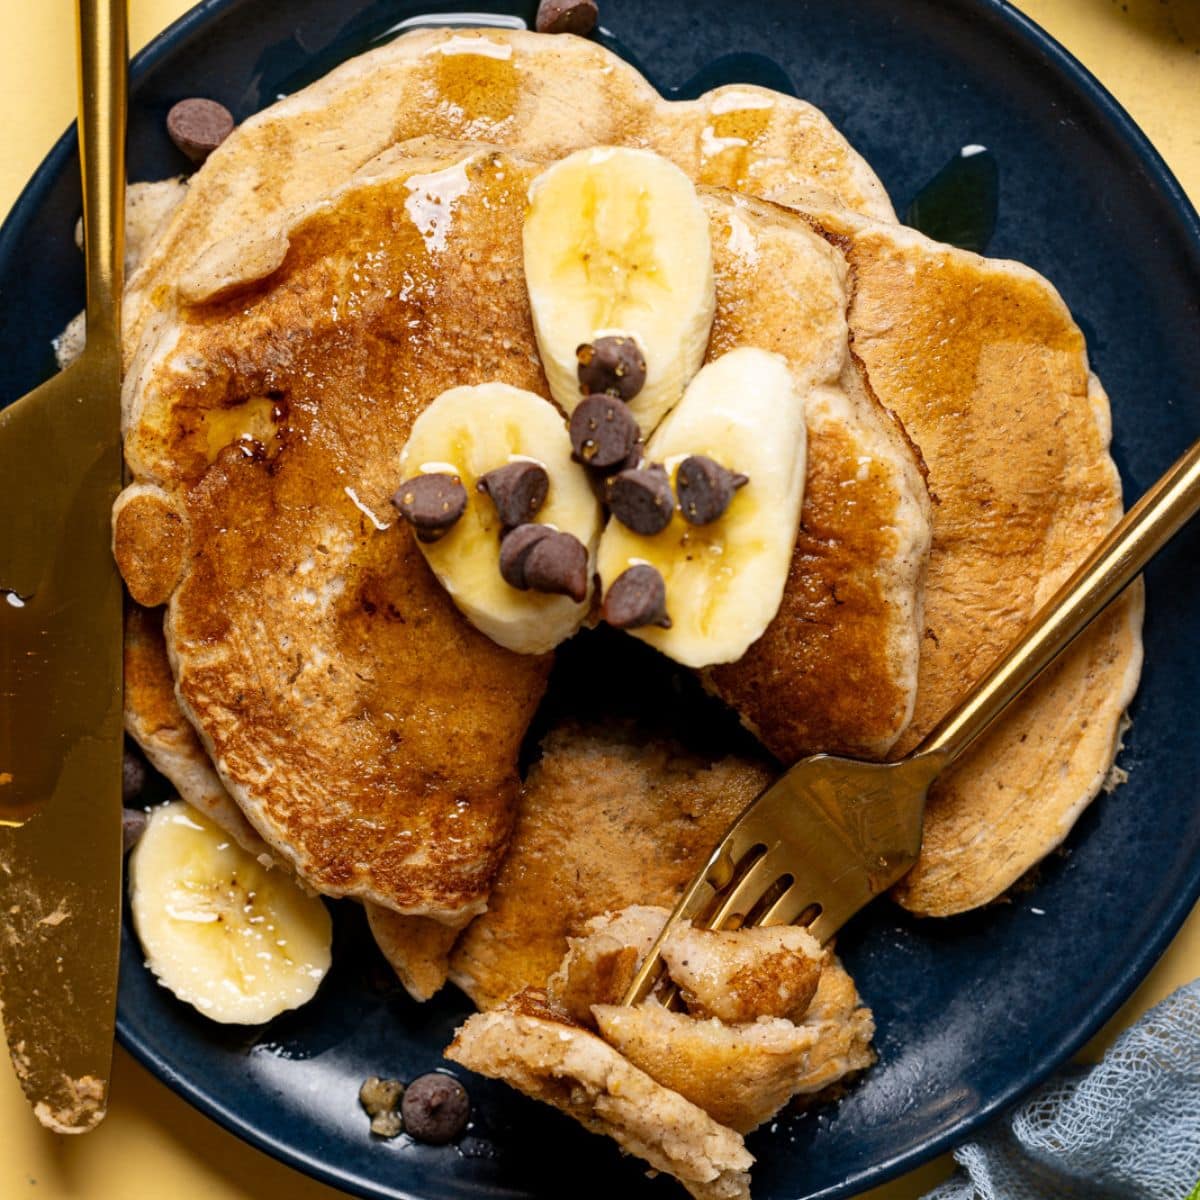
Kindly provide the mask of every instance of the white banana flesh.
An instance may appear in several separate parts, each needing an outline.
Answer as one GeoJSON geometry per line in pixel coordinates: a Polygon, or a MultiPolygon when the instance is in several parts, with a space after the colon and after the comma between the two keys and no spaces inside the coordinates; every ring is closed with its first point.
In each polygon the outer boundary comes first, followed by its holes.
{"type": "Polygon", "coordinates": [[[709,222],[690,179],[667,159],[646,150],[599,147],[575,152],[544,171],[532,182],[524,232],[524,268],[540,355],[555,400],[569,415],[582,396],[577,376],[577,347],[608,335],[633,336],[647,361],[646,382],[629,407],[647,437],[680,397],[705,356],[715,308],[715,295],[709,222]]]}
{"type": "Polygon", "coordinates": [[[454,388],[443,393],[417,418],[400,460],[404,480],[423,472],[456,473],[468,496],[466,511],[436,543],[418,543],[435,575],[469,622],[499,644],[522,654],[546,653],[579,629],[589,610],[596,551],[602,523],[601,509],[582,466],[572,460],[572,447],[563,417],[551,403],[533,393],[497,382],[454,388]],[[576,536],[588,551],[588,596],[580,603],[567,596],[519,589],[504,581],[498,568],[502,525],[490,497],[477,489],[478,480],[489,471],[523,459],[541,463],[549,478],[549,491],[533,521],[576,536]]]}
{"type": "Polygon", "coordinates": [[[312,999],[331,964],[331,917],[320,899],[305,892],[283,871],[268,869],[192,807],[178,800],[154,810],[129,860],[130,898],[133,921],[150,969],[164,986],[208,1018],[221,1023],[261,1024],[312,999]]]}
{"type": "Polygon", "coordinates": [[[730,352],[704,367],[690,384],[682,400],[649,441],[645,462],[664,464],[674,485],[678,464],[690,455],[705,455],[727,469],[750,476],[747,484],[736,491],[725,513],[708,525],[688,525],[677,507],[668,527],[651,537],[634,533],[613,517],[602,535],[597,567],[605,592],[628,567],[645,562],[657,569],[665,581],[669,629],[649,625],[628,631],[685,666],[696,668],[738,660],[771,622],[782,600],[799,527],[807,459],[805,404],[782,355],[745,347],[730,352]]]}

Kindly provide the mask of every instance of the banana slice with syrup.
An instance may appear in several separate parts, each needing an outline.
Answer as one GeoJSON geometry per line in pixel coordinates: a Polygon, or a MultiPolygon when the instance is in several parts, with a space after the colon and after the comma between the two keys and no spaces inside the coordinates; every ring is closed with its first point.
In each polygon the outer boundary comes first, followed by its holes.
{"type": "Polygon", "coordinates": [[[149,966],[159,982],[206,1017],[221,1023],[260,1024],[313,998],[331,963],[332,928],[329,914],[319,897],[306,893],[284,871],[268,869],[188,804],[177,800],[153,811],[129,861],[130,899],[133,922],[149,966]]]}
{"type": "Polygon", "coordinates": [[[585,393],[610,390],[626,399],[645,436],[677,402],[704,359],[716,304],[708,218],[688,177],[670,161],[650,151],[600,146],[573,153],[542,172],[532,183],[523,236],[526,281],[541,360],[555,400],[569,415],[585,393]],[[604,376],[604,363],[593,361],[594,346],[602,341],[609,350],[632,352],[631,339],[645,364],[628,375],[619,352],[604,376]]]}
{"type": "Polygon", "coordinates": [[[498,382],[450,389],[439,396],[416,420],[400,460],[403,483],[392,502],[416,528],[418,544],[435,574],[466,618],[500,645],[521,653],[545,653],[576,631],[588,614],[596,550],[602,522],[601,509],[584,470],[572,457],[572,446],[563,417],[550,402],[532,393],[498,382]]]}
{"type": "Polygon", "coordinates": [[[770,623],[781,602],[799,527],[807,459],[805,405],[782,355],[744,347],[728,353],[703,368],[690,383],[683,398],[650,439],[643,464],[608,483],[613,514],[601,538],[597,566],[604,595],[603,616],[686,666],[697,668],[739,659],[770,623]]]}

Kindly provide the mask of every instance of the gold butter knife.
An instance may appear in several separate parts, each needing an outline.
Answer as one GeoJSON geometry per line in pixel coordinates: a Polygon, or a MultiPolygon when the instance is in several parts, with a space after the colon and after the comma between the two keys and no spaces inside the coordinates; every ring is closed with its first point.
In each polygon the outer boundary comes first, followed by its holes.
{"type": "Polygon", "coordinates": [[[122,704],[122,592],[110,547],[110,509],[121,485],[120,396],[127,43],[125,0],[79,0],[79,124],[87,277],[87,340],[82,356],[62,373],[0,411],[0,475],[8,507],[0,524],[0,992],[3,1023],[17,1077],[40,1122],[60,1133],[85,1132],[105,1116],[111,1062],[120,935],[122,704]]]}

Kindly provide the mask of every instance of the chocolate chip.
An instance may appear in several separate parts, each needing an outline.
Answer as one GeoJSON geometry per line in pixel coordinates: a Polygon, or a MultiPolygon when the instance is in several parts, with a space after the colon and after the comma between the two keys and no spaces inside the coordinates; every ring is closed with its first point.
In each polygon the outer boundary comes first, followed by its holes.
{"type": "Polygon", "coordinates": [[[123,852],[128,853],[140,839],[145,830],[148,820],[148,814],[141,810],[125,807],[122,814],[122,832],[123,852]]]}
{"type": "Polygon", "coordinates": [[[195,163],[203,162],[230,134],[234,127],[234,120],[228,109],[220,103],[204,98],[188,98],[178,102],[169,110],[166,120],[168,133],[175,145],[195,163]]]}
{"type": "Polygon", "coordinates": [[[594,343],[581,344],[577,349],[578,379],[584,395],[608,393],[628,402],[641,391],[646,379],[646,361],[634,338],[618,336],[599,337],[594,343]]]}
{"type": "Polygon", "coordinates": [[[554,532],[549,526],[536,524],[524,524],[513,529],[504,536],[500,546],[499,565],[501,575],[508,584],[523,591],[529,586],[526,581],[525,566],[529,553],[537,543],[554,532]]]}
{"type": "Polygon", "coordinates": [[[572,534],[552,530],[550,535],[536,541],[524,558],[524,576],[527,587],[540,592],[567,595],[577,603],[586,599],[588,556],[586,547],[572,534]]]}
{"type": "Polygon", "coordinates": [[[127,740],[123,755],[122,770],[122,802],[127,805],[140,799],[147,783],[148,771],[145,762],[139,753],[131,748],[130,744],[127,740]]]}
{"type": "Polygon", "coordinates": [[[634,445],[627,456],[619,465],[619,470],[630,470],[636,468],[641,465],[645,457],[644,450],[644,443],[639,439],[634,445]]]}
{"type": "Polygon", "coordinates": [[[608,481],[604,498],[614,517],[633,532],[648,536],[661,532],[671,521],[675,505],[667,473],[661,465],[650,464],[620,472],[608,481]]]}
{"type": "Polygon", "coordinates": [[[585,397],[573,410],[569,424],[569,434],[576,458],[585,465],[599,469],[611,468],[624,461],[637,444],[639,433],[636,421],[626,405],[618,398],[606,394],[585,397]]]}
{"type": "Polygon", "coordinates": [[[702,455],[693,455],[685,459],[678,467],[675,484],[683,517],[692,525],[703,525],[716,520],[726,511],[736,490],[750,481],[746,475],[729,471],[709,457],[702,455]]]}
{"type": "Polygon", "coordinates": [[[445,473],[424,473],[407,480],[392,497],[392,502],[402,516],[414,526],[418,539],[427,543],[437,541],[462,515],[467,505],[467,493],[458,476],[445,473]]]}
{"type": "Polygon", "coordinates": [[[359,1102],[371,1118],[370,1128],[372,1133],[382,1137],[393,1138],[399,1135],[404,1129],[400,1108],[401,1101],[406,1092],[402,1081],[371,1076],[360,1087],[359,1102]]]}
{"type": "Polygon", "coordinates": [[[436,1072],[418,1077],[410,1083],[404,1093],[401,1108],[405,1131],[417,1140],[436,1145],[448,1143],[462,1132],[468,1121],[470,1110],[469,1097],[463,1085],[450,1075],[436,1072]]]}
{"type": "Polygon", "coordinates": [[[516,461],[488,472],[478,480],[477,489],[488,494],[494,503],[502,525],[506,528],[514,528],[529,522],[542,506],[547,496],[549,480],[546,470],[539,462],[516,461]]]}
{"type": "Polygon", "coordinates": [[[652,625],[670,629],[671,621],[666,611],[665,583],[661,574],[649,564],[637,564],[624,571],[610,586],[603,602],[601,614],[603,620],[618,629],[629,629],[652,625]]]}
{"type": "Polygon", "coordinates": [[[588,34],[594,27],[598,17],[598,9],[595,0],[541,0],[537,11],[535,27],[539,33],[570,33],[578,35],[588,34]]]}

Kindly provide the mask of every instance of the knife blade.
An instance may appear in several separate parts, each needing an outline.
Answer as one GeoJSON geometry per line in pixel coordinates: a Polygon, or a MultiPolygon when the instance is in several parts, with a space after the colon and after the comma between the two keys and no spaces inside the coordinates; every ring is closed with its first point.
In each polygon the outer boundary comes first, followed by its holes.
{"type": "Polygon", "coordinates": [[[97,1125],[106,1111],[115,1013],[121,897],[122,592],[110,547],[110,508],[121,485],[119,304],[122,286],[127,38],[124,0],[79,0],[80,139],[87,269],[87,341],[82,355],[68,369],[0,412],[0,474],[7,510],[0,528],[0,1013],[16,1074],[41,1123],[60,1133],[81,1133],[97,1125]]]}

